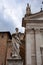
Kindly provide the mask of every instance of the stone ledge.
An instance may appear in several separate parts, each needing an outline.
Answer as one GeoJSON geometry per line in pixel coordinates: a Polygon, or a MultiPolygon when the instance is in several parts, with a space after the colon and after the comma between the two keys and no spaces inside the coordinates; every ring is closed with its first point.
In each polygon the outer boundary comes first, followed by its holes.
{"type": "Polygon", "coordinates": [[[15,57],[13,58],[7,58],[7,61],[22,61],[21,57],[15,57]]]}

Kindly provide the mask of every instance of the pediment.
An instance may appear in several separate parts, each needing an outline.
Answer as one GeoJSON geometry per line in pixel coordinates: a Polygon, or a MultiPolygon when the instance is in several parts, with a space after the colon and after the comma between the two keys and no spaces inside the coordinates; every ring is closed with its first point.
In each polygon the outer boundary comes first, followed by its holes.
{"type": "Polygon", "coordinates": [[[31,17],[30,15],[30,19],[37,20],[43,20],[43,12],[38,12],[40,13],[33,14],[31,17]]]}
{"type": "Polygon", "coordinates": [[[32,20],[43,20],[43,16],[36,16],[38,17],[30,18],[32,20]]]}
{"type": "Polygon", "coordinates": [[[26,17],[23,19],[30,20],[43,20],[43,12],[38,12],[40,13],[36,13],[26,17]]]}
{"type": "Polygon", "coordinates": [[[27,22],[28,24],[28,22],[31,23],[43,23],[43,11],[33,14],[29,15],[30,16],[25,16],[22,20],[22,26],[26,27],[25,26],[27,22]],[[39,21],[38,22],[38,20],[39,20],[39,21]]]}

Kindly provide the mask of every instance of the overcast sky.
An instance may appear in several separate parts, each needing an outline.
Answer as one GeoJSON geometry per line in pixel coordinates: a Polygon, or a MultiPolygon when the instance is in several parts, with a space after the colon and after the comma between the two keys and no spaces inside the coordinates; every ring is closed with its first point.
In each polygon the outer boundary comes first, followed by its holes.
{"type": "Polygon", "coordinates": [[[18,27],[20,32],[24,32],[24,28],[22,28],[22,19],[26,11],[25,8],[26,10],[26,6],[28,2],[31,8],[31,12],[34,13],[39,12],[41,7],[41,4],[43,0],[0,0],[0,31],[11,31],[9,32],[14,33],[15,32],[15,28],[18,27]]]}

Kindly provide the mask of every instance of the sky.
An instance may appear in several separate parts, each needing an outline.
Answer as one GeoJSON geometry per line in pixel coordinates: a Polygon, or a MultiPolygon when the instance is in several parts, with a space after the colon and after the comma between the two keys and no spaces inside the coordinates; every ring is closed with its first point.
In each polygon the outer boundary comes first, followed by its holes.
{"type": "Polygon", "coordinates": [[[11,31],[9,32],[14,33],[15,32],[15,28],[19,28],[19,32],[24,32],[24,28],[22,26],[22,19],[24,16],[26,12],[26,7],[28,2],[29,4],[31,9],[31,13],[35,13],[40,11],[41,6],[41,4],[43,9],[42,1],[43,1],[43,0],[4,0],[0,0],[0,31],[11,31]]]}

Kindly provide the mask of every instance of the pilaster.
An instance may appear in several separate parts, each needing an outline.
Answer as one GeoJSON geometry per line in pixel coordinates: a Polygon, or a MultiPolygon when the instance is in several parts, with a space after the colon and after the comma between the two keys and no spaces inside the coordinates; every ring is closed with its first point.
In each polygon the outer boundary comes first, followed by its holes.
{"type": "Polygon", "coordinates": [[[37,65],[41,65],[41,54],[40,47],[42,42],[40,29],[36,29],[35,31],[35,35],[36,43],[36,53],[37,65]]]}
{"type": "Polygon", "coordinates": [[[33,30],[31,29],[26,29],[26,65],[32,65],[32,60],[31,55],[32,57],[31,52],[31,45],[33,41],[32,38],[33,30]]]}

